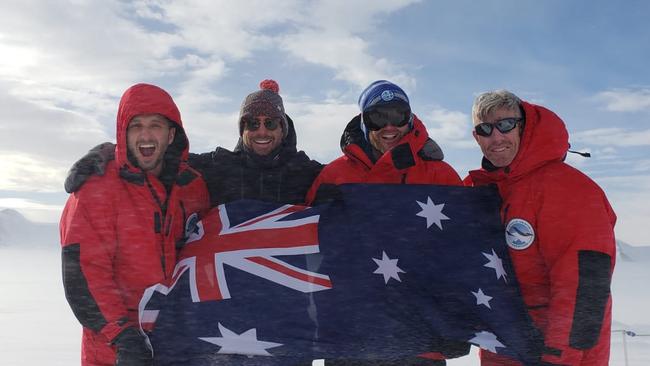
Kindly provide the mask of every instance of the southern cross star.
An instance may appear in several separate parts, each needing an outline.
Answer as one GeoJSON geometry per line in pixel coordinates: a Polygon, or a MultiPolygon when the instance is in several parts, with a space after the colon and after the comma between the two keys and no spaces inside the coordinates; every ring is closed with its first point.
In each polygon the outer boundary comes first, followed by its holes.
{"type": "Polygon", "coordinates": [[[495,353],[497,353],[496,347],[505,348],[505,347],[497,338],[494,334],[486,331],[482,331],[475,334],[474,338],[470,339],[469,342],[477,345],[481,348],[489,351],[495,353]]]}
{"type": "Polygon", "coordinates": [[[481,253],[490,261],[483,266],[495,269],[497,280],[503,277],[505,282],[507,283],[507,275],[504,269],[502,260],[498,256],[494,251],[492,248],[492,254],[481,253]]]}
{"type": "Polygon", "coordinates": [[[476,298],[476,304],[479,305],[484,305],[489,308],[491,309],[489,302],[493,297],[487,295],[483,293],[482,289],[479,288],[477,292],[472,292],[472,293],[476,298]]]}
{"type": "Polygon", "coordinates": [[[443,214],[442,211],[444,207],[444,203],[438,205],[434,204],[430,197],[427,197],[427,201],[426,204],[419,201],[416,201],[422,210],[415,215],[421,217],[426,218],[427,226],[427,230],[434,222],[442,231],[442,220],[449,220],[450,218],[443,214]]]}
{"type": "Polygon", "coordinates": [[[390,259],[384,251],[382,251],[382,259],[378,259],[372,258],[374,262],[379,266],[373,273],[378,274],[382,274],[384,278],[386,285],[391,278],[401,282],[401,280],[398,273],[407,273],[401,269],[397,265],[398,259],[390,259]]]}
{"type": "Polygon", "coordinates": [[[259,355],[257,356],[272,356],[266,349],[277,347],[283,345],[279,343],[259,341],[256,334],[256,328],[249,329],[241,334],[237,334],[218,323],[218,327],[222,337],[198,337],[202,340],[217,345],[221,347],[217,353],[224,354],[259,355]]]}

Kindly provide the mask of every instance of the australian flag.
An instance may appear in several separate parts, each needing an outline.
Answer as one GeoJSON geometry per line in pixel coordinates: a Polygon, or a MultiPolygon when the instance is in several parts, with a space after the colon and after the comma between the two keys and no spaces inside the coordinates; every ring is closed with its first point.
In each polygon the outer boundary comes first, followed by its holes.
{"type": "Polygon", "coordinates": [[[541,350],[541,338],[526,312],[509,257],[499,213],[500,199],[493,187],[457,187],[426,185],[403,185],[354,184],[341,186],[342,199],[324,206],[310,207],[249,201],[238,201],[216,207],[201,221],[189,220],[187,228],[188,239],[170,282],[147,289],[140,307],[141,323],[149,335],[157,365],[309,365],[313,359],[401,360],[436,351],[433,340],[441,338],[470,343],[486,350],[510,356],[526,364],[536,364],[541,350]]]}

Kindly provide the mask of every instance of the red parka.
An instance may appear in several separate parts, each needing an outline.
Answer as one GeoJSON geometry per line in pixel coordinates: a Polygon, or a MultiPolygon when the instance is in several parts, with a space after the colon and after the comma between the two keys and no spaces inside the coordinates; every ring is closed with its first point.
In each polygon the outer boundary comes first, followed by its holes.
{"type": "Polygon", "coordinates": [[[82,346],[82,365],[115,365],[115,350],[112,343],[116,336],[127,327],[138,326],[138,305],[144,289],[171,276],[176,260],[176,241],[183,238],[186,218],[209,207],[209,199],[205,183],[197,172],[186,165],[189,145],[183,129],[179,112],[171,97],[163,90],[153,85],[139,84],[127,89],[120,102],[117,119],[117,134],[116,159],[108,164],[104,176],[93,176],[76,192],[69,197],[63,212],[60,224],[64,289],[71,308],[83,327],[82,346]],[[131,163],[127,157],[126,131],[131,118],[141,114],[161,114],[176,123],[175,139],[167,149],[163,171],[159,177],[146,173],[131,163]]]}
{"type": "MultiPolygon", "coordinates": [[[[614,227],[616,217],[604,193],[596,183],[576,169],[563,162],[569,148],[568,133],[562,120],[552,112],[540,106],[522,102],[525,118],[525,124],[518,154],[508,167],[494,168],[484,157],[483,169],[470,172],[465,181],[468,185],[496,184],[503,200],[501,212],[506,229],[506,239],[524,300],[535,323],[545,336],[545,345],[542,360],[551,364],[593,366],[608,364],[610,347],[611,309],[610,283],[615,261],[615,248],[614,227]]],[[[520,365],[486,351],[481,351],[481,365],[520,365]]]]}
{"type": "Polygon", "coordinates": [[[338,185],[346,183],[379,183],[461,185],[462,181],[454,169],[448,164],[442,160],[442,153],[437,145],[430,139],[425,125],[414,115],[412,130],[401,139],[398,145],[386,152],[373,163],[368,153],[369,145],[364,139],[360,126],[360,116],[356,116],[347,126],[341,138],[341,147],[344,154],[324,167],[307,194],[306,202],[310,204],[323,194],[327,195],[327,189],[323,185],[338,185]]]}

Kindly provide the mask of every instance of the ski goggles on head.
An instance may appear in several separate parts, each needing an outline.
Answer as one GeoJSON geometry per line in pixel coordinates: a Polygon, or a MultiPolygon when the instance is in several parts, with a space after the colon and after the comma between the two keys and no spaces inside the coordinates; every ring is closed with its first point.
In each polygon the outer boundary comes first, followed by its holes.
{"type": "Polygon", "coordinates": [[[389,125],[400,127],[407,125],[412,120],[410,107],[398,105],[387,105],[385,106],[381,106],[375,107],[363,113],[363,121],[365,125],[369,130],[376,131],[381,129],[389,125]]]}
{"type": "Polygon", "coordinates": [[[523,118],[506,118],[500,120],[493,123],[488,123],[486,122],[480,123],[475,126],[475,130],[476,134],[480,136],[487,137],[491,136],[494,129],[496,129],[503,134],[509,133],[511,131],[520,123],[523,121],[523,118]]]}
{"type": "MultiPolygon", "coordinates": [[[[254,131],[260,128],[261,124],[257,118],[247,117],[242,119],[244,126],[245,130],[254,131]]],[[[267,130],[272,131],[278,128],[281,124],[281,120],[278,116],[274,118],[267,118],[263,123],[267,130]]]]}

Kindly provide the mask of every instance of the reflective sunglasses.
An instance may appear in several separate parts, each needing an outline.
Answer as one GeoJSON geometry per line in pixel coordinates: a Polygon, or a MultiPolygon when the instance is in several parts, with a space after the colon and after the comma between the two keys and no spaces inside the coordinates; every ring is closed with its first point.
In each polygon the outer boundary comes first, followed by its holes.
{"type": "Polygon", "coordinates": [[[493,123],[488,123],[486,122],[480,123],[475,126],[475,130],[478,135],[485,137],[491,136],[494,129],[495,128],[503,134],[509,133],[512,130],[524,119],[522,118],[506,118],[500,120],[493,123]]]}
{"type": "MultiPolygon", "coordinates": [[[[261,124],[259,120],[255,118],[244,118],[243,121],[246,130],[254,131],[260,128],[261,124]]],[[[272,131],[276,129],[280,126],[281,122],[280,118],[268,118],[263,122],[266,129],[272,131]]]]}
{"type": "Polygon", "coordinates": [[[400,127],[404,126],[410,122],[411,118],[411,111],[409,107],[395,106],[379,106],[363,113],[363,121],[365,125],[369,130],[376,131],[381,129],[389,125],[400,127]]]}

